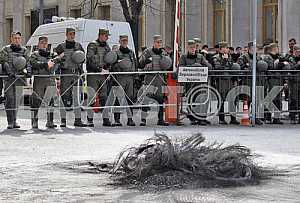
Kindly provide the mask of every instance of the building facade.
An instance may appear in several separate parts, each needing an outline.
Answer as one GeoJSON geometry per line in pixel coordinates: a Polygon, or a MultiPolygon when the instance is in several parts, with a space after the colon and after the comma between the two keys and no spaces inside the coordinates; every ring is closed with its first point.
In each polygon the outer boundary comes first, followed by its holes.
{"type": "MultiPolygon", "coordinates": [[[[44,23],[48,23],[51,22],[52,16],[82,18],[87,18],[118,21],[125,21],[119,0],[43,0],[44,14],[44,23]]],[[[3,46],[9,42],[9,36],[12,30],[18,30],[22,32],[25,43],[26,42],[39,24],[39,18],[38,14],[40,6],[40,0],[0,0],[0,46],[3,46]]],[[[170,38],[164,33],[170,33],[169,29],[173,30],[172,25],[166,21],[166,17],[174,23],[174,20],[172,16],[174,11],[168,9],[173,4],[173,0],[152,0],[151,4],[145,3],[145,6],[140,17],[139,44],[141,46],[145,46],[150,45],[151,41],[152,35],[157,34],[162,34],[167,43],[171,44],[171,36],[170,38]]]]}
{"type": "MultiPolygon", "coordinates": [[[[191,38],[197,36],[201,38],[203,42],[211,46],[220,41],[227,41],[233,46],[244,46],[247,42],[252,40],[252,24],[253,20],[252,13],[252,0],[188,0],[188,3],[185,8],[187,38],[191,38]]],[[[300,39],[300,0],[257,0],[258,4],[257,11],[258,15],[257,22],[257,42],[260,46],[270,42],[277,42],[282,47],[282,51],[286,51],[288,48],[288,40],[291,38],[295,38],[298,42],[300,39]]]]}
{"type": "MultiPolygon", "coordinates": [[[[194,37],[198,37],[202,39],[203,44],[207,44],[211,47],[219,41],[227,41],[233,46],[243,46],[252,39],[252,13],[251,0],[182,0],[181,7],[181,29],[180,33],[181,45],[184,48],[185,41],[194,37]]],[[[268,42],[278,42],[283,51],[287,51],[288,39],[295,38],[298,42],[300,39],[300,0],[258,0],[258,13],[257,36],[258,46],[268,42]]],[[[125,21],[119,0],[44,0],[44,23],[50,23],[52,16],[78,17],[120,21],[125,21]]],[[[166,45],[172,45],[174,37],[174,28],[175,0],[145,0],[145,4],[139,20],[139,46],[150,46],[153,34],[162,34],[166,45]]],[[[9,42],[9,35],[12,30],[20,30],[23,34],[24,40],[27,41],[38,25],[39,0],[0,0],[0,45],[3,46],[9,42]]]]}

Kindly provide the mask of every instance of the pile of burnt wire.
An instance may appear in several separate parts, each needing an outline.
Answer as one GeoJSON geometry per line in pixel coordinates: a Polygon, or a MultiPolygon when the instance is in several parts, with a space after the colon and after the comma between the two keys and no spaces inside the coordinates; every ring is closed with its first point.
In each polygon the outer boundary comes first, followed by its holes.
{"type": "Polygon", "coordinates": [[[269,179],[271,176],[276,175],[276,171],[272,169],[258,166],[253,159],[259,155],[252,154],[250,149],[244,146],[238,144],[225,146],[216,142],[209,144],[204,144],[205,138],[200,134],[195,134],[189,137],[174,141],[164,134],[155,134],[154,137],[147,140],[141,145],[124,149],[118,156],[114,164],[108,165],[98,164],[91,164],[100,170],[110,172],[114,184],[126,186],[131,188],[146,189],[153,189],[158,190],[172,188],[191,188],[227,187],[251,185],[259,184],[263,180],[269,179]],[[109,170],[105,170],[106,166],[109,170]]]}

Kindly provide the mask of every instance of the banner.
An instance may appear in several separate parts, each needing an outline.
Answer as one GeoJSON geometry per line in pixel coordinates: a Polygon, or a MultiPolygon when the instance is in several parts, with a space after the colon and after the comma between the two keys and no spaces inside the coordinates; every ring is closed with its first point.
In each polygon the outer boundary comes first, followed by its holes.
{"type": "Polygon", "coordinates": [[[178,76],[178,82],[183,83],[188,83],[193,82],[204,83],[208,82],[208,67],[179,67],[178,76]]]}

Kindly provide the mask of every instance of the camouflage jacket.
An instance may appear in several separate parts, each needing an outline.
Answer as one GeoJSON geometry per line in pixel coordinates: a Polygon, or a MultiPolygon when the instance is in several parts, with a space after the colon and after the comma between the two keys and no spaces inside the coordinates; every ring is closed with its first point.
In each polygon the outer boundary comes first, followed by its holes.
{"type": "Polygon", "coordinates": [[[155,53],[153,48],[149,48],[145,50],[144,51],[140,57],[139,62],[140,68],[150,71],[164,71],[166,70],[162,70],[160,66],[160,61],[163,55],[164,56],[168,56],[168,55],[162,48],[160,53],[155,53]]]}
{"type": "Polygon", "coordinates": [[[32,68],[32,73],[36,75],[44,75],[53,74],[54,72],[54,66],[50,71],[48,68],[48,64],[49,60],[52,60],[56,65],[64,61],[59,57],[56,56],[58,55],[54,52],[48,54],[50,55],[46,56],[42,56],[39,51],[34,51],[36,52],[33,52],[29,59],[29,62],[32,68]]]}
{"type": "Polygon", "coordinates": [[[87,62],[87,71],[90,72],[101,72],[101,70],[102,68],[107,69],[109,69],[108,64],[107,65],[104,61],[104,57],[106,54],[107,53],[111,51],[111,50],[108,44],[104,45],[106,46],[101,46],[99,41],[97,39],[96,41],[90,42],[87,47],[87,52],[86,56],[87,62]]]}
{"type": "MultiPolygon", "coordinates": [[[[252,70],[253,56],[252,56],[248,53],[242,55],[238,58],[237,62],[240,66],[242,70],[252,70]]],[[[261,59],[261,57],[259,56],[258,55],[256,61],[262,60],[261,59]]]]}
{"type": "Polygon", "coordinates": [[[112,67],[112,71],[115,72],[125,72],[136,71],[136,66],[137,68],[135,56],[133,51],[131,49],[129,53],[125,53],[120,50],[120,49],[116,51],[117,57],[118,62],[113,65],[112,67]],[[122,59],[129,59],[131,62],[131,67],[122,67],[122,65],[120,65],[120,61],[124,60],[122,59]]]}
{"type": "Polygon", "coordinates": [[[22,46],[21,45],[20,50],[14,51],[13,50],[11,47],[11,45],[6,45],[8,46],[3,47],[1,51],[0,52],[0,63],[2,64],[3,70],[4,73],[9,75],[10,74],[24,74],[21,71],[16,69],[13,64],[13,59],[20,56],[24,57],[28,63],[29,55],[29,50],[22,46]]]}
{"type": "Polygon", "coordinates": [[[226,60],[226,58],[223,58],[222,54],[216,54],[213,58],[213,68],[217,70],[230,70],[233,64],[233,63],[232,59],[230,55],[229,56],[226,60]]]}
{"type": "Polygon", "coordinates": [[[208,67],[208,69],[212,69],[212,65],[207,61],[203,55],[199,54],[198,53],[196,58],[189,58],[188,55],[183,55],[180,57],[179,64],[181,66],[192,66],[196,64],[198,64],[205,67],[208,67]]]}
{"type": "Polygon", "coordinates": [[[67,42],[65,42],[60,44],[55,48],[55,52],[59,55],[63,53],[64,53],[64,57],[62,58],[63,62],[60,65],[60,69],[63,70],[70,70],[73,72],[75,71],[81,74],[83,72],[83,68],[82,64],[77,64],[73,62],[72,58],[72,54],[76,51],[83,51],[84,53],[84,50],[82,46],[79,42],[75,42],[73,48],[68,48],[67,46],[67,42]]]}

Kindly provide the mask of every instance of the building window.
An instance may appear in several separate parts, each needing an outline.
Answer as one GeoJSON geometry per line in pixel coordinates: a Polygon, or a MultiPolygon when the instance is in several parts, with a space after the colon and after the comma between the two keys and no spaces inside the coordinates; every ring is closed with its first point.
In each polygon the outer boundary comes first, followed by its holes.
{"type": "Polygon", "coordinates": [[[10,37],[11,33],[13,30],[13,19],[11,18],[7,18],[6,21],[6,41],[8,45],[10,42],[10,37]]]}
{"type": "Polygon", "coordinates": [[[25,16],[25,41],[29,40],[29,39],[31,35],[31,20],[30,16],[25,16]]]}
{"type": "MultiPolygon", "coordinates": [[[[51,23],[52,21],[52,16],[58,16],[58,6],[57,6],[54,8],[44,9],[44,17],[43,22],[44,24],[51,23]]],[[[32,9],[30,18],[31,20],[31,34],[33,34],[33,33],[39,25],[39,14],[37,10],[33,10],[32,9]]]]}
{"type": "Polygon", "coordinates": [[[270,43],[278,41],[277,39],[278,35],[277,36],[278,26],[278,0],[264,0],[263,3],[263,37],[264,43],[270,43]]]}
{"type": "Polygon", "coordinates": [[[214,11],[214,28],[213,32],[214,34],[214,43],[217,44],[218,42],[225,41],[226,37],[225,35],[226,31],[225,28],[226,30],[226,1],[224,0],[214,0],[214,7],[213,5],[214,11]]]}
{"type": "Polygon", "coordinates": [[[110,5],[100,5],[102,6],[98,6],[98,19],[103,20],[110,20],[111,14],[111,9],[110,5]]]}
{"type": "Polygon", "coordinates": [[[70,12],[70,17],[76,18],[80,18],[81,16],[81,9],[71,9],[70,12]]]}

